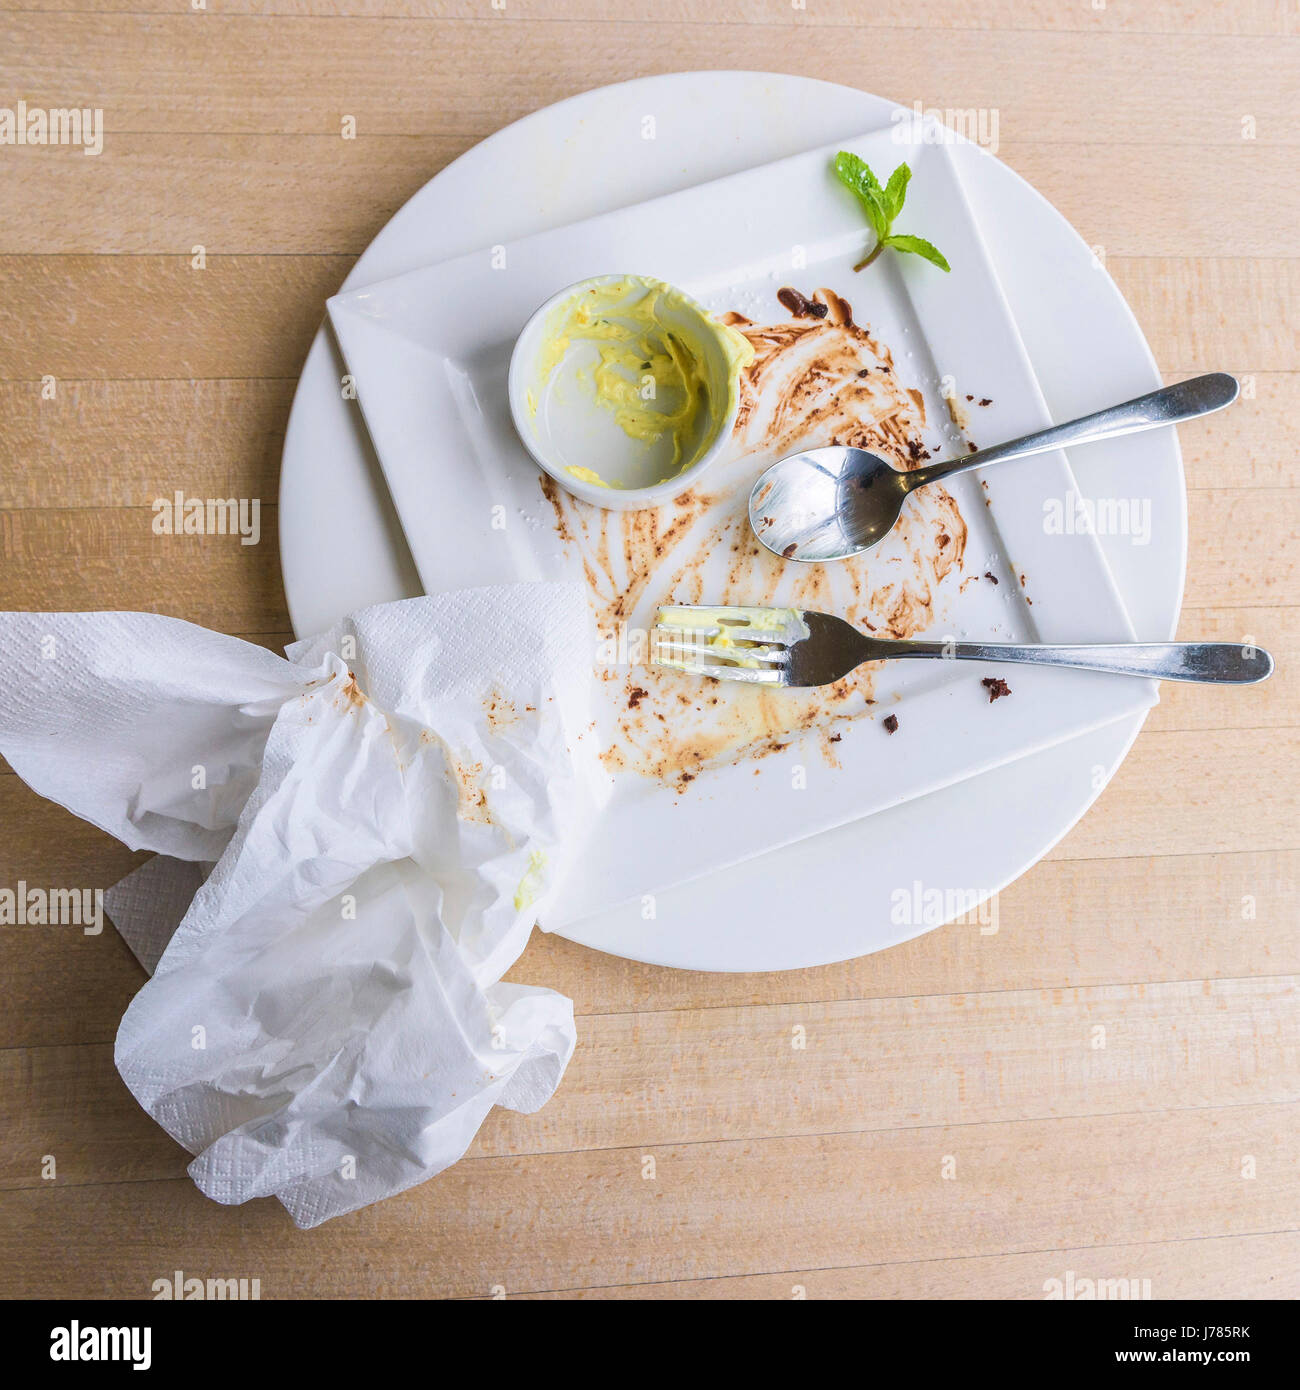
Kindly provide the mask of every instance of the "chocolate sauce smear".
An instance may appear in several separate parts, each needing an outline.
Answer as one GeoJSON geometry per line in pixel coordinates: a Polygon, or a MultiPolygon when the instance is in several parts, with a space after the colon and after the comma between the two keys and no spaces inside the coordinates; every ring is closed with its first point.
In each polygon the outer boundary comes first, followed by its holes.
{"type": "Polygon", "coordinates": [[[895,531],[870,553],[831,565],[792,566],[767,551],[749,529],[746,501],[754,480],[770,463],[800,447],[836,442],[868,448],[907,470],[924,458],[925,398],[899,381],[890,349],[854,320],[847,300],[823,288],[808,297],[790,289],[804,310],[790,320],[763,325],[733,313],[722,317],[748,338],[756,354],[740,381],[741,400],[731,448],[700,482],[663,509],[621,513],[589,506],[543,478],[558,534],[582,566],[602,641],[626,638],[628,661],[601,667],[617,715],[603,759],[611,769],[630,769],[683,791],[701,770],[779,752],[798,733],[814,735],[827,762],[836,766],[834,745],[846,722],[869,712],[873,704],[874,667],[864,667],[832,686],[800,691],[711,681],[643,663],[632,647],[648,631],[660,603],[797,607],[836,612],[871,634],[912,637],[933,624],[940,591],[961,582],[967,527],[951,496],[938,485],[917,492],[895,531]]]}
{"type": "Polygon", "coordinates": [[[825,318],[829,312],[828,305],[808,298],[799,291],[791,287],[783,287],[777,291],[777,299],[792,315],[798,318],[805,317],[819,319],[825,318]]]}

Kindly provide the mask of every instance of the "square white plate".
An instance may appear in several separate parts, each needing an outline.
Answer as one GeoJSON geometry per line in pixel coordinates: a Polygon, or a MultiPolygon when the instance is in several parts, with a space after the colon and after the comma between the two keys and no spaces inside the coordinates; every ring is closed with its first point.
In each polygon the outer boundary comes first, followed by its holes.
{"type": "MultiPolygon", "coordinates": [[[[511,244],[422,269],[330,300],[330,317],[423,583],[430,592],[474,584],[583,574],[579,546],[560,540],[532,463],[512,430],[504,390],[513,339],[536,306],[569,283],[593,274],[633,272],[673,282],[718,312],[733,309],[762,324],[788,318],[774,297],[781,286],[828,287],[853,303],[855,319],[892,348],[899,378],[924,394],[930,450],[966,448],[947,423],[939,383],[992,404],[966,410],[976,443],[990,444],[1045,426],[1051,421],[944,144],[898,145],[892,128],[511,244]],[[904,157],[914,173],[899,228],[928,236],[950,259],[952,274],[891,251],[858,275],[851,268],[871,239],[860,211],[829,170],[837,148],[854,149],[883,177],[904,157]]],[[[956,662],[898,662],[877,669],[872,716],[837,722],[833,759],[817,755],[824,730],[788,740],[781,752],[711,768],[683,788],[623,770],[586,856],[547,925],[553,928],[919,795],[1147,707],[1156,701],[1156,684],[1069,671],[1006,669],[1014,696],[991,705],[979,681],[989,669],[956,662]],[[897,714],[899,734],[886,735],[878,716],[897,714]]],[[[1071,642],[1132,640],[1131,629],[1094,536],[1055,523],[1073,515],[1074,481],[1064,455],[1056,452],[958,479],[950,489],[968,529],[964,570],[937,587],[928,635],[1071,642]]],[[[705,479],[733,484],[724,507],[742,509],[748,482],[771,460],[759,452],[720,463],[705,479]]],[[[654,605],[671,597],[651,583],[627,620],[634,631],[652,621],[654,605]]],[[[727,556],[702,560],[706,603],[723,589],[727,556]]],[[[679,539],[663,570],[709,535],[712,514],[679,539]]],[[[604,728],[612,743],[626,690],[614,680],[604,728]]],[[[727,700],[752,699],[752,692],[726,687],[727,700]]],[[[871,563],[900,562],[881,547],[871,563]]]]}

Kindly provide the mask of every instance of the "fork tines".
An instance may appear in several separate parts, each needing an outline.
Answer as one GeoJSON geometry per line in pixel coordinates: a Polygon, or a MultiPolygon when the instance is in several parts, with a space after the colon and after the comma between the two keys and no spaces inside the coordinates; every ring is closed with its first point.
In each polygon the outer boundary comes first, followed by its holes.
{"type": "Polygon", "coordinates": [[[809,634],[798,610],[788,609],[676,605],[661,608],[650,639],[652,663],[718,679],[776,685],[785,683],[791,645],[809,634]]]}

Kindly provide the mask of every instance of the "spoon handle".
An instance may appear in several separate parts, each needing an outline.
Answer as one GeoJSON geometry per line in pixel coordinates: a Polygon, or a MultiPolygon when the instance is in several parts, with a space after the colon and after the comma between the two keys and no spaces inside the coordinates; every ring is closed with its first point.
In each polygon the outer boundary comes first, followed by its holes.
{"type": "Polygon", "coordinates": [[[874,650],[866,660],[914,656],[1018,664],[1060,666],[1134,676],[1198,683],[1253,684],[1265,680],[1275,668],[1272,656],[1262,648],[1230,643],[1135,643],[1104,645],[1037,645],[918,641],[868,641],[874,650]]]}
{"type": "Polygon", "coordinates": [[[1180,382],[1116,406],[952,460],[918,468],[905,474],[910,490],[973,469],[1066,446],[1102,440],[1189,420],[1224,408],[1236,399],[1239,388],[1236,379],[1227,373],[1211,373],[1180,382]]]}

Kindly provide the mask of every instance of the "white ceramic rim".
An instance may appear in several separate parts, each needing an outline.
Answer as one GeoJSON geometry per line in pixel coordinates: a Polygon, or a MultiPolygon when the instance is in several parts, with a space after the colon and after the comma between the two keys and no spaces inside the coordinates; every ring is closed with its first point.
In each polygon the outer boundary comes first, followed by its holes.
{"type": "MultiPolygon", "coordinates": [[[[530,364],[523,363],[523,350],[530,337],[551,310],[588,287],[646,277],[632,271],[587,276],[552,295],[532,313],[520,331],[511,353],[507,382],[508,403],[515,431],[530,456],[556,483],[580,499],[598,507],[613,510],[639,510],[661,505],[694,483],[726,446],[739,409],[739,397],[734,395],[724,416],[712,415],[714,433],[708,448],[687,468],[648,487],[631,488],[598,487],[569,474],[566,467],[546,457],[530,427],[526,399],[525,373],[530,364]]],[[[707,325],[713,318],[696,300],[676,286],[670,287],[680,301],[707,325]]]]}

